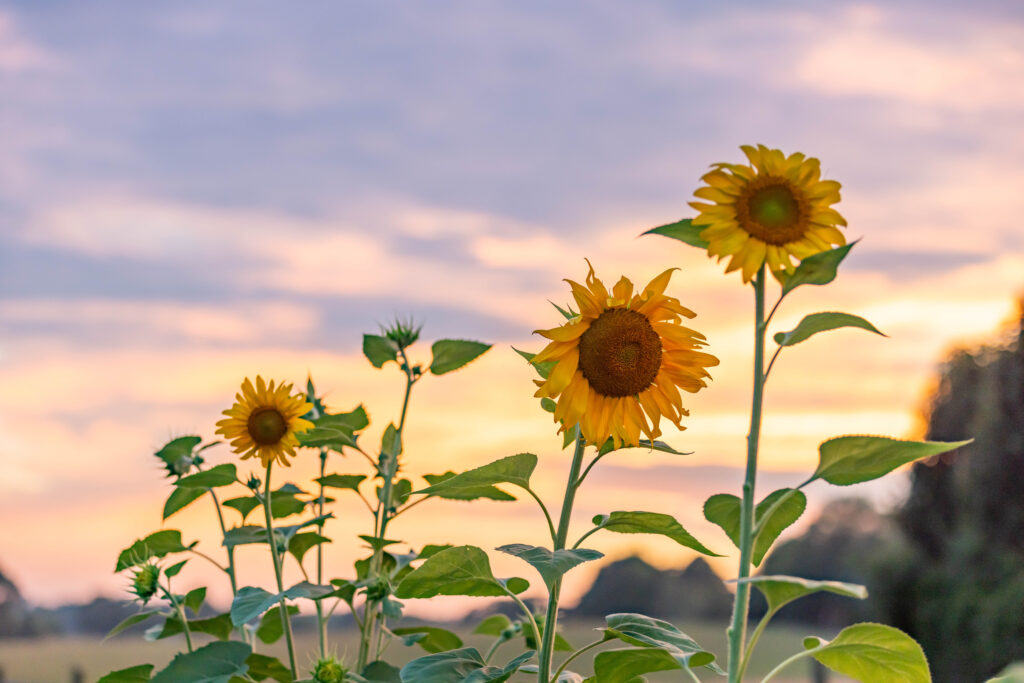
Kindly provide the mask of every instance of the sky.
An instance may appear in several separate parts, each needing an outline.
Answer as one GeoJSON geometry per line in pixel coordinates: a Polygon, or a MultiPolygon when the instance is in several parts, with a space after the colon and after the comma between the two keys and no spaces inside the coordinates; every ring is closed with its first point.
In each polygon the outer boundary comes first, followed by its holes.
{"type": "MultiPolygon", "coordinates": [[[[768,388],[759,491],[800,482],[815,467],[819,441],[848,432],[920,437],[921,414],[938,365],[951,348],[992,338],[1024,289],[1024,11],[1016,2],[853,2],[697,3],[660,1],[279,3],[182,0],[177,3],[18,1],[0,4],[0,512],[0,567],[36,605],[122,594],[125,578],[112,573],[118,551],[161,526],[160,511],[169,488],[151,454],[170,438],[190,433],[213,439],[214,424],[246,375],[303,382],[309,372],[335,411],[364,404],[373,420],[364,441],[372,445],[400,408],[403,380],[393,364],[376,371],[360,356],[361,337],[400,315],[424,323],[415,357],[428,362],[430,341],[463,337],[495,344],[485,356],[460,372],[423,381],[412,396],[404,466],[410,475],[467,469],[516,452],[538,453],[537,489],[553,509],[558,507],[569,461],[549,417],[532,397],[532,371],[510,348],[540,349],[535,331],[561,322],[547,301],[568,302],[566,278],[583,279],[588,257],[606,281],[626,275],[639,285],[668,267],[678,267],[669,292],[699,314],[693,322],[721,362],[708,389],[688,399],[687,431],[666,428],[665,439],[688,457],[630,450],[605,458],[581,493],[574,522],[580,534],[591,516],[620,508],[672,513],[709,547],[727,554],[729,541],[699,511],[709,494],[739,491],[749,407],[752,298],[750,289],[696,249],[640,232],[694,214],[687,204],[710,163],[743,161],[738,145],[760,143],[821,158],[824,176],[841,181],[849,239],[861,238],[833,285],[799,290],[782,305],[773,331],[791,329],[807,312],[839,310],[865,316],[889,337],[848,330],[818,337],[782,354],[768,388]]],[[[540,544],[544,521],[528,499],[514,503],[428,502],[395,525],[408,543],[540,544]]],[[[348,577],[370,521],[357,499],[338,503],[328,558],[333,576],[348,577]]],[[[659,566],[679,566],[695,556],[669,540],[607,534],[590,541],[612,559],[637,551],[659,566]]],[[[905,473],[847,490],[812,485],[810,513],[838,495],[868,495],[884,509],[900,502],[905,473]]],[[[198,503],[166,521],[213,555],[219,551],[212,510],[198,503]]],[[[212,581],[211,597],[226,603],[227,583],[193,561],[181,587],[212,581]]],[[[519,560],[491,553],[496,573],[535,578],[519,560]]],[[[565,593],[570,602],[585,589],[597,566],[570,573],[565,593]]],[[[316,466],[309,453],[282,477],[304,484],[316,466]]],[[[331,472],[364,473],[357,458],[334,455],[331,472]]],[[[270,581],[253,552],[242,582],[270,581]]],[[[222,446],[210,461],[236,462],[222,446]]],[[[732,556],[713,565],[727,577],[732,556]]]]}

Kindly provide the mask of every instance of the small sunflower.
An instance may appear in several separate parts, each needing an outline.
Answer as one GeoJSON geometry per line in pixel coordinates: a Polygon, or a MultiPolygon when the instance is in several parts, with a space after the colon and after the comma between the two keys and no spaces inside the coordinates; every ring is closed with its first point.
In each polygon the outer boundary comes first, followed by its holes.
{"type": "Polygon", "coordinates": [[[611,437],[616,447],[639,444],[641,432],[652,440],[660,436],[660,417],[665,417],[682,430],[681,418],[689,413],[683,408],[679,389],[694,393],[706,386],[707,367],[718,365],[718,358],[698,350],[706,343],[703,335],[680,324],[683,317],[693,318],[695,314],[664,293],[674,269],[668,269],[654,279],[639,293],[634,295],[632,283],[623,276],[609,293],[590,267],[585,286],[567,279],[581,313],[560,327],[535,331],[552,341],[532,359],[534,363],[557,362],[545,381],[538,381],[537,397],[558,398],[554,416],[563,431],[579,424],[586,442],[600,447],[611,437]]]}
{"type": "Polygon", "coordinates": [[[276,387],[273,379],[268,386],[261,377],[257,376],[255,388],[249,378],[245,379],[232,407],[222,412],[229,418],[220,420],[216,432],[228,438],[234,451],[241,454],[243,460],[255,455],[259,457],[265,467],[276,459],[283,465],[290,465],[285,456],[294,457],[298,441],[295,435],[313,427],[312,423],[302,418],[312,407],[301,394],[292,395],[292,385],[282,383],[276,387]]]}
{"type": "Polygon", "coordinates": [[[713,169],[701,178],[706,185],[695,191],[695,196],[715,203],[690,202],[690,206],[701,212],[693,221],[694,226],[705,226],[699,236],[709,243],[708,254],[721,260],[731,256],[726,272],[741,269],[744,282],[749,282],[765,262],[779,281],[796,269],[790,258],[801,259],[846,243],[845,236],[836,226],[846,226],[846,221],[831,205],[840,201],[840,182],[820,179],[820,160],[795,153],[787,157],[779,150],[760,145],[740,147],[750,161],[750,166],[722,163],[714,164],[713,169]]]}

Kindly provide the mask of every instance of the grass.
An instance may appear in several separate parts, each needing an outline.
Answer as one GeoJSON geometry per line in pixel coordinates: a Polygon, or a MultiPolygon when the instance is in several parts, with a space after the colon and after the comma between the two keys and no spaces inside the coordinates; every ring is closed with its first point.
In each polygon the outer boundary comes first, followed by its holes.
{"type": "MultiPolygon", "coordinates": [[[[184,644],[178,637],[158,642],[147,642],[137,635],[124,635],[102,643],[98,638],[74,637],[31,640],[0,640],[0,668],[6,676],[5,683],[69,683],[72,667],[81,667],[86,683],[92,683],[109,671],[149,662],[162,668],[184,644]]],[[[802,636],[809,634],[803,629],[777,626],[767,630],[752,661],[748,680],[757,681],[781,660],[800,649],[802,636]]],[[[724,625],[690,624],[683,629],[705,647],[716,653],[725,653],[724,625]]],[[[331,648],[337,655],[353,657],[359,649],[355,630],[337,630],[331,634],[331,648]]],[[[577,648],[597,639],[593,629],[598,623],[570,622],[563,627],[563,633],[577,648]]],[[[301,631],[297,636],[298,659],[301,669],[311,665],[316,646],[315,633],[301,631]]],[[[385,654],[385,659],[398,666],[424,653],[417,648],[407,647],[396,640],[385,654]]],[[[772,679],[787,683],[805,683],[810,680],[808,663],[797,663],[787,674],[787,679],[772,679]]],[[[466,633],[470,629],[457,629],[468,646],[477,647],[482,653],[490,645],[491,639],[466,633]]],[[[503,645],[494,660],[503,663],[519,652],[522,640],[503,645]]],[[[688,680],[675,671],[648,675],[650,683],[688,680]]],[[[583,655],[571,668],[581,674],[591,674],[589,665],[596,650],[583,655]]],[[[272,646],[264,646],[260,651],[279,656],[285,662],[285,652],[281,642],[272,646]]],[[[708,674],[700,676],[707,681],[722,680],[717,676],[708,674]]],[[[530,677],[521,675],[512,680],[528,683],[530,677]]],[[[839,683],[840,679],[833,677],[829,683],[839,683]]],[[[616,647],[613,642],[604,647],[616,647]]]]}

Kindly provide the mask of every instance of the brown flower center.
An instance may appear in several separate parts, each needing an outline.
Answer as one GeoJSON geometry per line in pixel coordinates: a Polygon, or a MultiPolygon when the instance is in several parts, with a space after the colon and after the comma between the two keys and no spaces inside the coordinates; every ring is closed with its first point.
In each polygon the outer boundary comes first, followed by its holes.
{"type": "Polygon", "coordinates": [[[288,425],[286,419],[276,408],[266,407],[254,410],[250,415],[247,422],[247,430],[253,441],[260,445],[272,445],[278,443],[288,431],[288,425]]]}
{"type": "Polygon", "coordinates": [[[638,312],[620,308],[605,310],[580,337],[579,348],[580,355],[579,366],[584,377],[597,393],[610,397],[633,396],[647,389],[653,382],[661,366],[662,348],[660,338],[646,317],[638,312]]]}
{"type": "Polygon", "coordinates": [[[795,192],[790,182],[785,179],[771,176],[763,176],[752,181],[736,204],[737,219],[741,228],[752,236],[768,244],[780,246],[801,239],[806,233],[809,227],[807,202],[799,193],[795,192]]]}

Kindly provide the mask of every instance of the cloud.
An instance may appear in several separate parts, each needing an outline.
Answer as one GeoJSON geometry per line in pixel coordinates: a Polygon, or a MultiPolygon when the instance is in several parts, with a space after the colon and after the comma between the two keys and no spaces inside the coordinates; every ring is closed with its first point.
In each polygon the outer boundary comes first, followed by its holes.
{"type": "Polygon", "coordinates": [[[59,60],[54,55],[26,36],[22,32],[16,24],[14,14],[0,9],[0,76],[22,74],[22,73],[55,68],[59,64],[59,60]]]}

